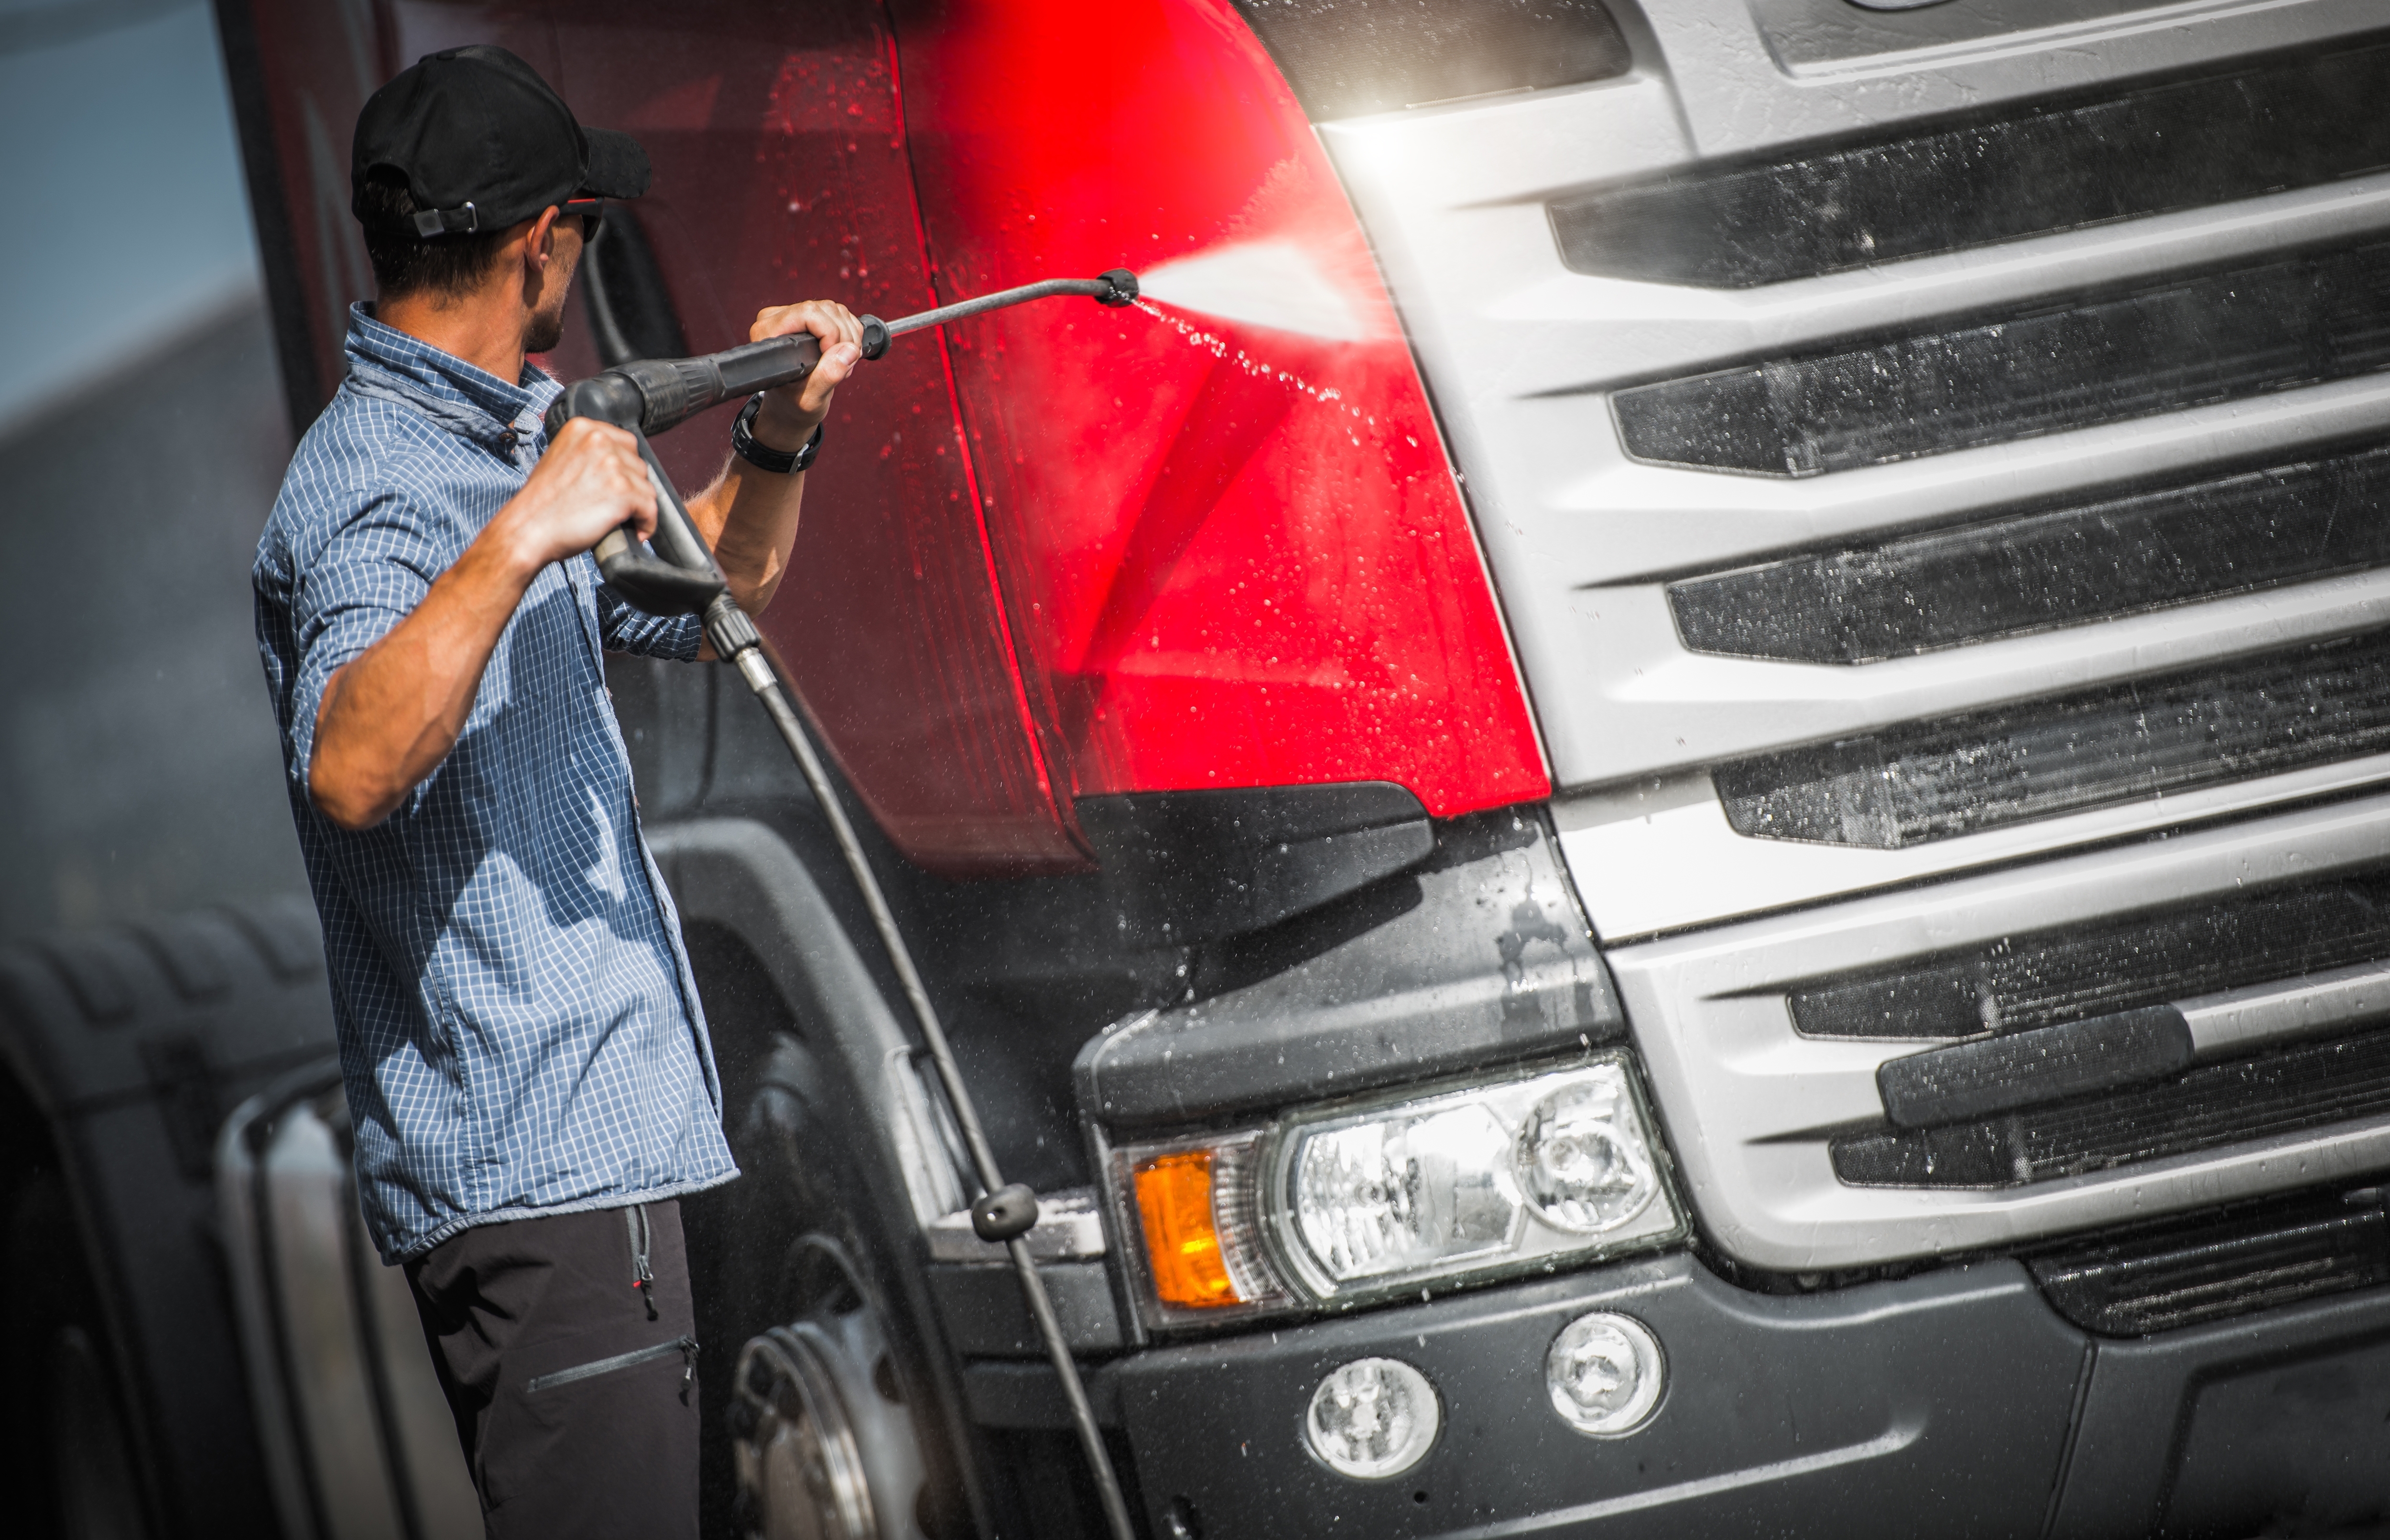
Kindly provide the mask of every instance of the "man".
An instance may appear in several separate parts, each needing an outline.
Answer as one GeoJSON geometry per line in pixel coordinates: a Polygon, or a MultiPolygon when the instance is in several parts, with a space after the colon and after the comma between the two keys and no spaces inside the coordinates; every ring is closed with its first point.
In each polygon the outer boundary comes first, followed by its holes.
{"type": "MultiPolygon", "coordinates": [[[[638,197],[649,181],[646,155],[627,135],[584,128],[535,71],[503,49],[475,45],[428,56],[377,92],[359,116],[352,194],[376,274],[378,302],[351,310],[348,379],[301,443],[262,540],[254,575],[261,648],[281,729],[294,815],[324,928],[364,1212],[385,1262],[404,1263],[493,1535],[693,1536],[696,1527],[696,1351],[676,1199],[737,1175],[719,1122],[720,1089],[674,909],[643,843],[624,748],[603,685],[600,648],[688,660],[705,656],[697,622],[643,616],[603,586],[587,549],[620,523],[652,531],[655,496],[628,432],[576,419],[548,442],[540,420],[559,387],[524,359],[556,344],[574,265],[608,199],[638,197]]],[[[823,359],[803,385],[764,393],[742,414],[727,470],[689,506],[745,609],[761,610],[785,573],[808,465],[835,388],[859,359],[860,325],[841,305],[812,302],[763,311],[751,337],[814,333],[823,359]]]]}

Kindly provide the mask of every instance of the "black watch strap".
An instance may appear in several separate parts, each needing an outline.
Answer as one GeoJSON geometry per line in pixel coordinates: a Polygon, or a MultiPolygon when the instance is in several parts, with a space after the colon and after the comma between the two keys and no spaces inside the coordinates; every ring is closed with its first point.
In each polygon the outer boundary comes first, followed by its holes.
{"type": "Polygon", "coordinates": [[[759,392],[751,398],[734,421],[731,437],[734,452],[760,468],[780,475],[805,470],[816,459],[823,439],[823,425],[818,425],[803,445],[795,452],[779,451],[759,443],[752,435],[752,426],[764,400],[763,392],[759,392]]]}

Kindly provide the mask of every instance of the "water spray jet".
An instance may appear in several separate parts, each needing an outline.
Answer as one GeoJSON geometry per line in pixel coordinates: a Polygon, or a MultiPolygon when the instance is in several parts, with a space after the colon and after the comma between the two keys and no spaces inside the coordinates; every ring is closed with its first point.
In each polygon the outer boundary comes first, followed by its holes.
{"type": "Polygon", "coordinates": [[[1371,340],[1377,328],[1314,258],[1294,241],[1279,239],[1237,244],[1194,254],[1162,264],[1142,276],[1143,296],[1174,308],[1228,321],[1332,341],[1355,342],[1371,340]]]}

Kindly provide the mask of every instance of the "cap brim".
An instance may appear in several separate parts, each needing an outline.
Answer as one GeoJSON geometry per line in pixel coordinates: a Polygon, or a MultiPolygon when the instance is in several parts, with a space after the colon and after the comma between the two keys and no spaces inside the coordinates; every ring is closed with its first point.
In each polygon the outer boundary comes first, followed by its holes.
{"type": "Polygon", "coordinates": [[[621,132],[584,126],[583,130],[588,151],[588,167],[584,190],[602,197],[617,199],[636,199],[648,190],[651,178],[651,167],[646,152],[633,137],[621,132]]]}

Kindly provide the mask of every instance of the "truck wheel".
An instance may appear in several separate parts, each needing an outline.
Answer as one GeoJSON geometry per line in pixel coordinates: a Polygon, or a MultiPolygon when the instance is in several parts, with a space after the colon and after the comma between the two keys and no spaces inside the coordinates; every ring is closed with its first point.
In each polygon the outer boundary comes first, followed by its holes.
{"type": "Polygon", "coordinates": [[[744,942],[701,920],[684,928],[725,1087],[725,1127],[742,1178],[682,1201],[701,1342],[707,1344],[700,1387],[704,1412],[703,1530],[710,1536],[864,1540],[946,1540],[973,1533],[927,1346],[935,1329],[906,1290],[907,1204],[900,1225],[873,1222],[893,1205],[874,1193],[858,1154],[875,1136],[853,1122],[861,1100],[814,1046],[744,942]]]}
{"type": "Polygon", "coordinates": [[[838,1242],[819,1234],[802,1237],[790,1251],[791,1281],[814,1298],[796,1319],[747,1341],[738,1360],[729,1423],[739,1484],[739,1513],[746,1534],[755,1540],[922,1540],[921,1507],[928,1489],[926,1467],[876,1309],[838,1242]]]}

